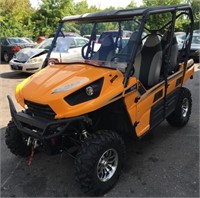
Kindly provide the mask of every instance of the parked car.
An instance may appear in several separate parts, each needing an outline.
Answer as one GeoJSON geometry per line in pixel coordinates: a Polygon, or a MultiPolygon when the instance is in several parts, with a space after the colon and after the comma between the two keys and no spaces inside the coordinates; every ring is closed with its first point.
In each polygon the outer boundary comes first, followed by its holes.
{"type": "Polygon", "coordinates": [[[28,42],[33,44],[36,45],[36,43],[30,38],[26,37],[22,37],[22,39],[26,40],[24,41],[28,41],[28,42]]]}
{"type": "MultiPolygon", "coordinates": [[[[61,33],[60,31],[59,36],[63,36],[63,35],[67,37],[81,37],[80,34],[72,32],[63,32],[61,33]]],[[[54,37],[56,33],[56,32],[52,34],[48,37],[54,37]]]]}
{"type": "Polygon", "coordinates": [[[23,48],[30,47],[34,47],[35,45],[36,44],[32,43],[26,39],[25,38],[15,37],[3,37],[1,38],[0,39],[1,56],[1,59],[5,61],[5,62],[9,62],[9,61],[13,56],[14,54],[23,48]]]}
{"type": "Polygon", "coordinates": [[[192,57],[195,61],[199,61],[200,53],[200,34],[195,34],[197,33],[193,34],[192,43],[191,42],[190,57],[192,57]]]}
{"type": "MultiPolygon", "coordinates": [[[[13,58],[9,63],[12,70],[17,70],[29,73],[34,73],[39,70],[40,70],[45,59],[48,51],[51,45],[53,38],[50,38],[46,39],[39,45],[34,48],[28,48],[20,50],[13,58]]],[[[88,41],[89,40],[82,37],[73,37],[69,36],[71,37],[59,37],[57,41],[57,44],[50,56],[49,63],[52,64],[64,62],[68,61],[72,58],[78,59],[82,58],[81,53],[81,47],[85,45],[88,41]]]]}
{"type": "MultiPolygon", "coordinates": [[[[195,61],[199,61],[200,51],[200,34],[196,33],[193,33],[193,35],[190,51],[190,57],[192,57],[195,61]]],[[[186,33],[184,32],[180,32],[182,33],[176,34],[176,38],[178,43],[179,52],[182,49],[184,41],[186,40],[186,33]]]]}
{"type": "Polygon", "coordinates": [[[38,44],[42,43],[46,38],[45,36],[38,36],[37,43],[38,44]]]}
{"type": "Polygon", "coordinates": [[[83,35],[84,38],[90,39],[90,36],[92,35],[83,35]]]}
{"type": "Polygon", "coordinates": [[[193,33],[195,33],[200,34],[200,29],[196,29],[198,30],[194,30],[193,33]]]}
{"type": "MultiPolygon", "coordinates": [[[[100,35],[98,33],[96,36],[96,42],[100,41],[99,40],[100,35]]],[[[90,36],[92,35],[83,35],[84,38],[90,39],[90,36]]]]}
{"type": "MultiPolygon", "coordinates": [[[[100,36],[98,42],[101,43],[101,42],[106,36],[111,35],[115,41],[115,39],[116,39],[119,33],[118,32],[120,31],[116,30],[110,30],[108,31],[104,31],[100,36]]],[[[130,37],[132,33],[131,31],[125,30],[121,30],[121,35],[119,36],[126,37],[130,37]]]]}
{"type": "Polygon", "coordinates": [[[185,39],[186,35],[186,33],[184,32],[176,32],[173,34],[175,34],[177,42],[179,46],[180,49],[185,39]]]}

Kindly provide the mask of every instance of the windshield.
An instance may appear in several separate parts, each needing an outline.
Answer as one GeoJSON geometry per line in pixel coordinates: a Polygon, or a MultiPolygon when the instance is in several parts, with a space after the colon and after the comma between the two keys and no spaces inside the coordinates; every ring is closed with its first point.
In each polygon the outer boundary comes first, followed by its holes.
{"type": "Polygon", "coordinates": [[[14,44],[23,43],[21,44],[26,43],[27,43],[29,42],[21,38],[8,38],[9,45],[10,44],[14,44]]]}
{"type": "MultiPolygon", "coordinates": [[[[61,33],[57,39],[55,47],[53,51],[61,51],[66,52],[67,50],[69,58],[67,58],[65,62],[86,62],[98,66],[110,67],[119,69],[124,70],[130,60],[133,47],[136,43],[136,39],[138,31],[139,26],[139,22],[134,19],[126,21],[109,22],[89,23],[85,23],[65,22],[61,30],[63,32],[73,32],[82,35],[81,37],[60,37],[61,33]],[[89,40],[84,39],[85,35],[88,35],[89,40]],[[74,48],[74,50],[70,51],[71,48],[74,48]],[[76,53],[76,56],[73,54],[76,53]]],[[[40,48],[44,45],[41,43],[40,48]]],[[[46,40],[47,44],[49,42],[46,40]]]]}
{"type": "Polygon", "coordinates": [[[192,42],[192,44],[200,44],[200,36],[198,35],[193,35],[192,42]]]}
{"type": "Polygon", "coordinates": [[[53,40],[53,38],[48,38],[50,39],[46,39],[40,43],[40,44],[35,47],[36,48],[41,49],[45,49],[49,50],[53,40]]]}

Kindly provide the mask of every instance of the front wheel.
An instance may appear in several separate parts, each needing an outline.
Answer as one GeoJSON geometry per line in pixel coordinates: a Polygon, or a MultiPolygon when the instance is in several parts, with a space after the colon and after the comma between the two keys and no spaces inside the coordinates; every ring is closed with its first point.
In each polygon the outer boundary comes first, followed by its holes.
{"type": "Polygon", "coordinates": [[[82,148],[75,162],[76,168],[76,178],[84,192],[91,193],[96,195],[100,195],[111,189],[118,179],[122,166],[125,156],[125,147],[123,139],[116,133],[112,131],[101,130],[94,134],[93,134],[83,143],[82,148]]]}
{"type": "Polygon", "coordinates": [[[185,126],[188,122],[191,114],[192,102],[191,94],[189,90],[186,88],[181,87],[180,93],[176,108],[170,115],[166,118],[169,123],[174,126],[179,127],[185,126]]]}
{"type": "Polygon", "coordinates": [[[26,145],[26,141],[24,140],[22,135],[18,130],[14,123],[15,122],[10,121],[6,129],[5,140],[7,146],[13,154],[18,155],[16,156],[26,157],[30,155],[31,153],[31,147],[26,145]]]}

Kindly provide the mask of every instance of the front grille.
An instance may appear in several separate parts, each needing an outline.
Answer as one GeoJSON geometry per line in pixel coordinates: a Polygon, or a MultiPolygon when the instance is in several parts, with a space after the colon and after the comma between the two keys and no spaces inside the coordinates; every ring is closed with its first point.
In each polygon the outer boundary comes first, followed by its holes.
{"type": "Polygon", "coordinates": [[[11,64],[11,68],[14,70],[22,70],[22,66],[12,65],[11,64]]]}
{"type": "Polygon", "coordinates": [[[56,115],[54,111],[53,111],[49,105],[45,105],[39,104],[33,102],[27,101],[25,101],[26,106],[27,104],[28,110],[27,108],[27,113],[33,116],[33,117],[37,117],[49,119],[54,119],[55,115],[56,115]]]}
{"type": "Polygon", "coordinates": [[[21,61],[16,59],[12,60],[17,63],[25,63],[27,61],[21,61]]]}

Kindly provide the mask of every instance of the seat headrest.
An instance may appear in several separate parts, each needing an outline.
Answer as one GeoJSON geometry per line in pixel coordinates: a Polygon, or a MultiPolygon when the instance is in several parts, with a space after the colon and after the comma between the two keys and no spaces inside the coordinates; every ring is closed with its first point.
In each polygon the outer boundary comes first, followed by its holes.
{"type": "Polygon", "coordinates": [[[155,34],[151,34],[151,36],[150,34],[144,44],[144,46],[149,47],[153,47],[160,43],[160,41],[159,37],[155,34]]]}
{"type": "MultiPolygon", "coordinates": [[[[132,34],[127,44],[128,49],[129,48],[130,48],[134,47],[132,46],[135,41],[137,40],[138,34],[140,32],[135,31],[137,32],[132,33],[132,34]]],[[[142,41],[141,39],[137,50],[137,54],[139,54],[141,52],[142,46],[142,41]]]]}
{"type": "MultiPolygon", "coordinates": [[[[170,33],[170,31],[166,31],[168,32],[165,32],[162,38],[162,41],[166,42],[168,38],[168,36],[170,33]]],[[[172,44],[177,44],[177,41],[176,36],[177,35],[173,34],[173,39],[172,44]]]]}
{"type": "Polygon", "coordinates": [[[101,43],[102,46],[106,46],[105,47],[114,45],[114,41],[111,35],[107,35],[109,36],[105,36],[101,43]]]}
{"type": "Polygon", "coordinates": [[[137,30],[136,32],[132,33],[132,34],[129,40],[132,41],[136,41],[138,34],[137,30]]]}

